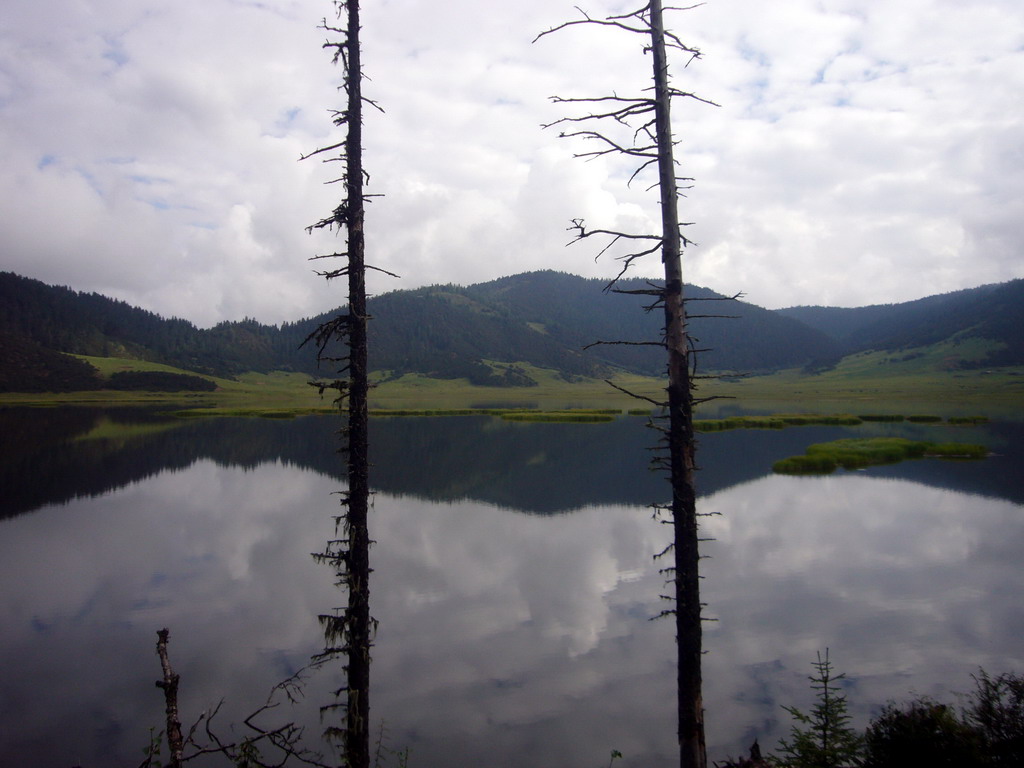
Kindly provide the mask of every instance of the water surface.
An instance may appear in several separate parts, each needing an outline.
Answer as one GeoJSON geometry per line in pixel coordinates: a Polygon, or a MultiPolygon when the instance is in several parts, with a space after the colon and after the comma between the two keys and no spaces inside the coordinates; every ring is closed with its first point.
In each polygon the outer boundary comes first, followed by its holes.
{"type": "MultiPolygon", "coordinates": [[[[76,411],[0,411],[5,440],[0,465],[3,492],[0,526],[0,654],[6,671],[0,683],[0,765],[136,765],[150,728],[163,722],[154,631],[170,626],[172,659],[182,676],[182,709],[193,716],[224,697],[223,726],[261,704],[270,686],[304,664],[322,645],[316,616],[343,602],[329,570],[310,558],[331,533],[341,479],[334,418],[172,421],[151,413],[76,411]]],[[[654,434],[636,417],[607,424],[514,424],[487,417],[373,420],[374,481],[372,614],[381,622],[373,658],[373,713],[392,748],[410,748],[412,766],[599,766],[617,748],[630,766],[674,764],[674,652],[671,623],[648,620],[663,608],[661,563],[652,559],[669,534],[646,506],[665,497],[664,481],[646,467],[654,434]]],[[[816,652],[826,647],[849,678],[848,695],[859,726],[874,705],[915,692],[944,698],[971,687],[971,672],[1022,670],[1024,619],[1019,600],[1024,523],[1020,481],[1021,425],[1007,422],[964,430],[906,425],[731,432],[701,436],[699,484],[707,534],[704,595],[709,604],[704,675],[711,759],[740,753],[754,737],[771,746],[789,725],[780,704],[810,705],[806,679],[816,652]],[[987,442],[1000,454],[982,462],[919,461],[820,478],[772,477],[770,463],[822,439],[880,433],[987,442]]],[[[319,730],[316,713],[341,673],[330,668],[310,679],[305,706],[290,714],[319,730]]]]}

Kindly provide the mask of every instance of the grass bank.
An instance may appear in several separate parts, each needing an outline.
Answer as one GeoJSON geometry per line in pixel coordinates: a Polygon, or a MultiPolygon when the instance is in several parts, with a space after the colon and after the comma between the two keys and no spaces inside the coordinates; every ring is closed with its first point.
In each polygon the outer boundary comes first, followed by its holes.
{"type": "MultiPolygon", "coordinates": [[[[794,369],[767,375],[710,382],[706,388],[708,394],[735,398],[747,404],[764,403],[769,410],[783,410],[786,403],[811,402],[820,410],[858,414],[937,414],[966,416],[983,413],[991,417],[1016,414],[1019,419],[1024,407],[1024,367],[960,370],[950,366],[964,357],[964,347],[979,340],[969,340],[960,345],[948,342],[919,350],[903,350],[895,352],[866,352],[846,357],[833,368],[813,374],[794,369]]],[[[975,353],[979,357],[986,349],[979,346],[975,353]]]]}
{"type": "Polygon", "coordinates": [[[706,432],[713,432],[737,429],[780,429],[792,426],[826,425],[833,426],[850,426],[862,424],[865,419],[849,414],[828,415],[822,414],[779,414],[765,417],[751,416],[744,416],[719,419],[698,419],[693,423],[696,430],[706,432]]]}
{"type": "Polygon", "coordinates": [[[947,442],[938,443],[890,437],[872,438],[848,438],[809,446],[804,455],[785,458],[773,464],[773,472],[788,474],[828,474],[839,468],[852,470],[874,465],[894,463],[909,459],[932,457],[964,459],[979,459],[988,455],[988,449],[982,445],[947,442]]]}
{"type": "MultiPolygon", "coordinates": [[[[987,371],[935,371],[916,358],[895,361],[890,354],[870,352],[848,357],[832,370],[812,375],[793,370],[764,376],[701,381],[698,396],[718,398],[697,408],[698,420],[730,420],[736,407],[767,416],[791,414],[808,407],[820,414],[847,414],[921,421],[942,416],[1024,419],[1024,368],[987,371]]],[[[570,382],[556,372],[520,364],[520,369],[538,383],[531,387],[480,387],[463,380],[437,380],[413,373],[398,377],[379,372],[370,395],[370,407],[379,413],[531,410],[548,412],[610,409],[641,414],[651,413],[651,406],[638,407],[638,401],[620,390],[626,390],[656,401],[664,396],[662,380],[623,373],[611,378],[614,387],[602,380],[576,378],[570,382]]],[[[218,388],[210,393],[135,392],[107,390],[67,393],[0,393],[0,405],[52,406],[56,405],[165,406],[174,411],[200,410],[209,415],[256,415],[320,413],[334,410],[329,393],[321,397],[304,373],[247,373],[234,379],[208,377],[218,388]]],[[[121,358],[83,357],[108,377],[118,371],[190,372],[159,364],[121,358]]]]}

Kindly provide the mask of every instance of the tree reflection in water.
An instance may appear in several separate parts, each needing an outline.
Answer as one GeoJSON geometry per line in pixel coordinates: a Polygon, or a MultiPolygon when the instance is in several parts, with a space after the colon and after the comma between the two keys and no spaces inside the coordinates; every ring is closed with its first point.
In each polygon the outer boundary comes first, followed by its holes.
{"type": "MultiPolygon", "coordinates": [[[[375,420],[381,447],[375,555],[375,615],[382,621],[374,656],[374,722],[385,721],[389,746],[410,748],[413,764],[599,765],[613,748],[645,766],[673,765],[671,626],[646,620],[658,611],[661,577],[650,557],[667,535],[642,505],[653,497],[648,487],[605,475],[628,441],[648,439],[640,420],[621,419],[609,425],[508,425],[488,418],[375,420]],[[431,452],[425,459],[444,477],[408,476],[390,462],[401,446],[431,452]],[[529,506],[555,477],[581,484],[561,498],[565,515],[529,506]],[[503,461],[513,481],[489,480],[503,461]]],[[[173,627],[175,668],[187,682],[181,707],[195,713],[228,694],[223,717],[236,720],[319,649],[316,615],[338,598],[328,575],[308,557],[323,544],[324,500],[339,486],[335,471],[315,463],[317,454],[335,462],[333,419],[287,421],[208,420],[141,434],[124,443],[62,438],[32,449],[35,456],[56,455],[72,479],[110,466],[122,484],[95,475],[83,486],[56,483],[57,498],[36,511],[0,520],[0,653],[6,669],[0,684],[0,764],[50,766],[136,762],[150,726],[162,723],[162,705],[153,688],[153,628],[173,627]]],[[[707,599],[718,621],[707,628],[706,706],[717,713],[708,739],[712,759],[741,752],[756,736],[768,748],[786,725],[779,702],[807,707],[806,669],[818,648],[830,647],[853,683],[848,693],[856,725],[864,725],[870,706],[914,692],[939,697],[970,688],[972,671],[1020,669],[1019,553],[1024,544],[1020,497],[996,484],[986,497],[973,492],[983,475],[1018,463],[1020,444],[1006,425],[991,425],[989,434],[968,439],[1001,444],[991,464],[936,464],[950,485],[964,476],[969,493],[882,474],[923,472],[921,463],[814,479],[764,476],[762,462],[822,436],[799,430],[702,436],[703,456],[727,449],[741,481],[730,485],[720,473],[703,485],[719,489],[701,500],[705,510],[728,512],[709,520],[707,599]]],[[[318,708],[336,682],[325,676],[312,680],[305,720],[317,731],[318,708]]],[[[6,465],[4,485],[30,482],[37,478],[6,465]]]]}

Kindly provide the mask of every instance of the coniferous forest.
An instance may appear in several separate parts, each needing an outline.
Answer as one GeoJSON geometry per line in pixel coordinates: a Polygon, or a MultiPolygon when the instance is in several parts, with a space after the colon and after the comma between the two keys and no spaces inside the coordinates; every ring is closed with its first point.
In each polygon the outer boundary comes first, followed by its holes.
{"type": "MultiPolygon", "coordinates": [[[[659,376],[662,366],[657,347],[601,345],[583,349],[595,341],[646,340],[658,334],[658,318],[642,311],[643,298],[601,291],[607,282],[550,271],[521,274],[471,286],[446,285],[394,291],[370,298],[370,368],[394,376],[417,373],[443,379],[464,378],[477,385],[527,386],[532,382],[515,364],[522,363],[558,371],[564,378],[603,376],[616,369],[659,376]]],[[[274,327],[250,318],[200,329],[184,318],[166,318],[113,299],[0,272],[0,391],[72,391],[100,387],[91,366],[66,354],[131,358],[162,363],[200,374],[233,377],[245,372],[298,371],[316,375],[316,362],[302,342],[334,311],[274,327]]],[[[742,301],[728,302],[729,319],[693,319],[691,332],[705,349],[701,366],[710,371],[755,374],[786,368],[826,369],[844,356],[866,350],[908,350],[942,341],[987,340],[992,350],[982,360],[956,362],[960,368],[1024,365],[1024,281],[1017,280],[898,304],[857,308],[801,307],[771,311],[742,301]]],[[[149,382],[149,388],[190,388],[186,380],[149,382]]],[[[706,288],[690,287],[690,295],[701,299],[719,296],[706,288]]],[[[620,288],[642,287],[644,280],[620,280],[620,288]]],[[[141,388],[143,383],[123,383],[122,388],[141,388]]]]}

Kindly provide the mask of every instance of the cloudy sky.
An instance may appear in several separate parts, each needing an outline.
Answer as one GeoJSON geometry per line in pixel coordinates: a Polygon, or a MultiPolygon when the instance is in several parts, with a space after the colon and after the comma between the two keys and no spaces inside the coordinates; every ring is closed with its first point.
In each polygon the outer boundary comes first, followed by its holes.
{"type": "MultiPolygon", "coordinates": [[[[705,56],[687,67],[675,62],[676,85],[721,104],[678,103],[674,114],[682,173],[697,180],[680,209],[695,245],[684,257],[687,280],[772,308],[806,303],[851,306],[904,300],[1024,276],[1024,5],[1018,0],[711,0],[703,7],[673,15],[672,28],[705,56]]],[[[307,258],[338,246],[330,237],[306,235],[304,227],[334,208],[339,190],[326,184],[332,168],[298,156],[340,138],[326,110],[342,103],[318,22],[334,12],[328,0],[5,0],[0,22],[0,269],[107,295],[204,325],[248,315],[272,323],[322,312],[344,301],[344,285],[325,285],[307,258]]],[[[375,199],[368,218],[369,261],[402,277],[373,279],[374,292],[435,283],[473,283],[532,269],[553,268],[593,277],[615,274],[616,263],[583,243],[566,248],[568,220],[581,216],[592,226],[637,230],[652,229],[658,208],[644,181],[625,187],[629,170],[620,160],[575,161],[571,154],[584,148],[538,127],[563,115],[547,97],[634,93],[646,86],[650,68],[639,38],[603,29],[570,29],[530,44],[537,33],[576,15],[571,0],[443,0],[364,0],[365,92],[387,111],[367,116],[367,163],[375,199]]],[[[595,16],[632,9],[640,3],[593,0],[585,6],[595,16]]],[[[656,274],[656,259],[636,274],[656,274]]]]}

